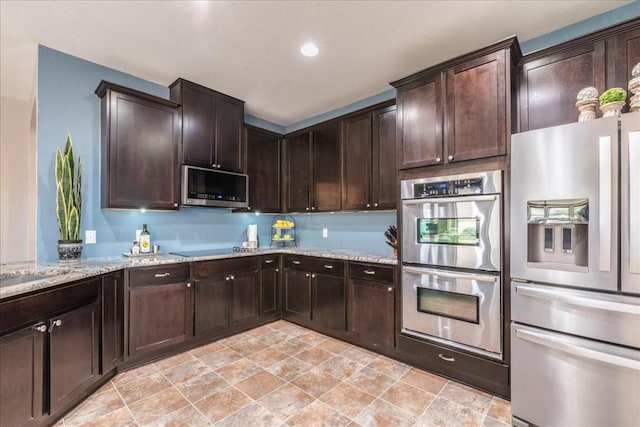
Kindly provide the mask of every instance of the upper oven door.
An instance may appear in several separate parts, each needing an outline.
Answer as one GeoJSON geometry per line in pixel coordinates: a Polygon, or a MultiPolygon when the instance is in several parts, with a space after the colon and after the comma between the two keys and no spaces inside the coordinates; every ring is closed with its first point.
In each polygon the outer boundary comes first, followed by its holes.
{"type": "Polygon", "coordinates": [[[501,209],[500,195],[496,194],[404,200],[402,200],[403,236],[402,240],[403,262],[408,263],[492,271],[500,271],[501,209]]]}

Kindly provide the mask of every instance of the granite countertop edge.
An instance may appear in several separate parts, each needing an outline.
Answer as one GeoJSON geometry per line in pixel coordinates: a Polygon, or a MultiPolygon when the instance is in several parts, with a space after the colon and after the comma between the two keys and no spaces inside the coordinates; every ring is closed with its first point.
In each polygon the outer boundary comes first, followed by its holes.
{"type": "Polygon", "coordinates": [[[387,254],[380,254],[357,250],[304,247],[302,248],[265,248],[250,252],[233,252],[226,254],[188,257],[169,254],[156,255],[145,257],[107,257],[82,259],[79,265],[71,266],[66,266],[56,263],[41,263],[29,262],[4,264],[0,266],[0,276],[42,275],[47,277],[42,279],[21,283],[0,288],[0,300],[25,294],[105,274],[127,268],[170,264],[208,260],[223,259],[272,254],[293,254],[369,263],[383,264],[393,266],[397,265],[397,260],[387,254]]]}

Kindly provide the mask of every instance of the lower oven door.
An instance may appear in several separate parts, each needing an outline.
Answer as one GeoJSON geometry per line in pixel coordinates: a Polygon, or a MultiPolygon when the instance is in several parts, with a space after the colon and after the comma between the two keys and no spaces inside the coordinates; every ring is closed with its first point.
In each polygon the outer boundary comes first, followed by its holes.
{"type": "Polygon", "coordinates": [[[481,195],[402,200],[403,235],[402,242],[403,262],[418,264],[492,271],[500,271],[501,211],[500,194],[481,195]]]}
{"type": "Polygon", "coordinates": [[[513,323],[511,329],[511,401],[514,424],[518,426],[530,424],[541,426],[637,426],[640,419],[640,350],[613,345],[513,323]]]}
{"type": "Polygon", "coordinates": [[[403,306],[402,317],[403,321],[402,328],[403,333],[442,342],[496,358],[500,358],[502,354],[501,325],[501,285],[499,276],[463,273],[407,266],[402,267],[403,306]]]}

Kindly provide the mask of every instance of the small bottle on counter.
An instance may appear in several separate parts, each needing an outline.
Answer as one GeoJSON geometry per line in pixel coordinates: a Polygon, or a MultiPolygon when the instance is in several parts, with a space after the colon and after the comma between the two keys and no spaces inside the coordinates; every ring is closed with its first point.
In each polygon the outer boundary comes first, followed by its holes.
{"type": "Polygon", "coordinates": [[[151,245],[150,234],[147,228],[147,224],[143,224],[143,228],[141,233],[140,236],[140,252],[143,253],[150,253],[151,251],[151,245]]]}
{"type": "Polygon", "coordinates": [[[130,251],[132,255],[138,255],[140,252],[140,247],[138,243],[138,241],[134,241],[130,251]]]}

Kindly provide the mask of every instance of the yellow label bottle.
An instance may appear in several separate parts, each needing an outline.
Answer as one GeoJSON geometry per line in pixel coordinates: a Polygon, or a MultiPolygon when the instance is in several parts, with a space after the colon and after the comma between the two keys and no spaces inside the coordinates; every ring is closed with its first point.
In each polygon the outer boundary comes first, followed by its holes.
{"type": "Polygon", "coordinates": [[[147,224],[143,224],[143,228],[141,233],[140,236],[140,252],[143,253],[150,253],[151,251],[150,234],[147,228],[147,224]]]}

